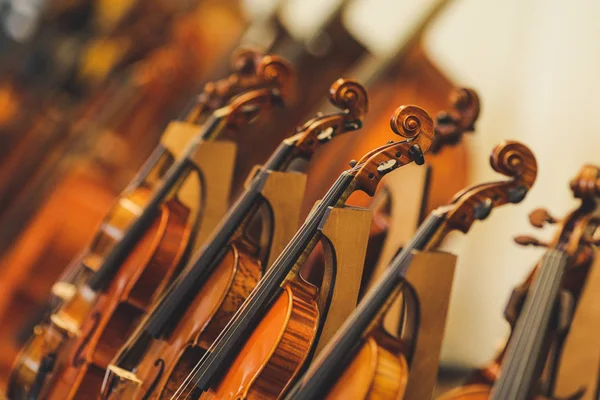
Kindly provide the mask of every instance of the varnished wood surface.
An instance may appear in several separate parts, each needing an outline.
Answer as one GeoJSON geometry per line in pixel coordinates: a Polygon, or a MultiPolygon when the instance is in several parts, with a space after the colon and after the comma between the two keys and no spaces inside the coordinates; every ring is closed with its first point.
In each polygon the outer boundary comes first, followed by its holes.
{"type": "Polygon", "coordinates": [[[121,381],[108,396],[113,399],[140,399],[147,395],[149,399],[168,398],[185,378],[195,363],[195,349],[205,349],[214,339],[253,288],[263,269],[254,260],[238,250],[234,244],[204,286],[201,296],[197,296],[181,319],[181,321],[165,339],[152,341],[140,361],[136,363],[136,375],[142,382],[141,386],[129,380],[121,381]]]}
{"type": "Polygon", "coordinates": [[[404,395],[409,371],[406,359],[401,355],[393,354],[377,343],[371,336],[365,342],[339,379],[324,397],[329,400],[361,399],[368,400],[401,400],[404,395]]]}
{"type": "Polygon", "coordinates": [[[62,183],[39,211],[13,248],[1,261],[0,274],[0,316],[0,382],[3,387],[11,365],[22,343],[23,331],[30,333],[30,328],[25,328],[34,317],[40,313],[52,286],[66,265],[91,239],[99,221],[112,204],[114,195],[103,176],[90,176],[86,173],[75,172],[62,183]]]}
{"type": "Polygon", "coordinates": [[[278,398],[302,366],[307,357],[317,332],[319,313],[316,303],[316,288],[305,282],[291,282],[284,290],[250,336],[232,363],[219,384],[212,390],[203,395],[200,399],[251,399],[278,398]]]}
{"type": "Polygon", "coordinates": [[[143,313],[158,296],[175,273],[188,242],[190,232],[187,219],[189,210],[174,199],[165,204],[156,234],[142,239],[134,249],[121,268],[119,274],[106,292],[102,294],[91,312],[82,324],[82,335],[74,341],[73,351],[69,356],[69,363],[57,375],[57,379],[50,392],[49,399],[74,399],[100,392],[102,379],[106,368],[143,313]],[[87,375],[95,375],[97,379],[92,379],[87,375]]]}

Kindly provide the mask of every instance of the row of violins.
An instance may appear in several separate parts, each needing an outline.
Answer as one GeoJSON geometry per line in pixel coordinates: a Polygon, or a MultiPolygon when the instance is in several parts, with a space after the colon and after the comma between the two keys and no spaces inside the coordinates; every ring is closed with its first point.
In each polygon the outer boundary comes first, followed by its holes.
{"type": "MultiPolygon", "coordinates": [[[[248,68],[207,86],[186,119],[168,126],[159,145],[98,227],[96,237],[66,269],[54,287],[45,315],[15,362],[6,394],[12,399],[153,398],[278,399],[383,399],[416,398],[410,388],[424,384],[411,378],[412,367],[428,354],[419,351],[420,306],[433,293],[419,293],[407,278],[420,253],[434,255],[444,239],[452,230],[467,233],[474,221],[485,219],[495,207],[522,202],[536,179],[537,165],[533,153],[520,142],[506,141],[494,148],[490,158],[491,168],[511,179],[472,186],[456,194],[448,204],[432,211],[379,276],[375,276],[357,301],[361,276],[356,277],[353,291],[347,277],[362,271],[369,226],[360,225],[361,210],[346,206],[351,195],[358,191],[374,197],[383,178],[392,179],[400,167],[424,164],[427,153],[472,129],[480,111],[477,93],[465,88],[453,92],[450,109],[433,119],[420,106],[399,106],[390,118],[391,131],[405,138],[373,149],[342,172],[296,231],[293,210],[301,183],[295,170],[300,160],[309,161],[315,152],[337,137],[360,129],[369,105],[366,90],[355,80],[337,79],[330,88],[329,99],[338,111],[311,117],[279,145],[266,162],[249,175],[244,189],[206,239],[199,234],[210,215],[209,204],[215,195],[209,182],[226,185],[234,157],[215,140],[226,130],[238,130],[276,113],[291,91],[293,71],[285,60],[275,56],[262,56],[248,68]],[[384,326],[384,319],[399,301],[399,332],[390,332],[384,326]],[[312,253],[319,252],[325,260],[320,272],[312,253]],[[189,194],[198,204],[185,201],[189,194]]],[[[552,395],[552,384],[539,385],[543,372],[557,367],[555,356],[565,331],[591,264],[600,217],[596,200],[600,195],[600,168],[585,165],[570,185],[581,205],[563,219],[543,258],[511,302],[513,330],[508,345],[491,366],[473,375],[473,384],[442,396],[446,398],[525,399],[552,395]]],[[[531,216],[535,225],[556,221],[540,209],[531,216]]],[[[520,244],[542,244],[531,238],[520,237],[520,244]]]]}

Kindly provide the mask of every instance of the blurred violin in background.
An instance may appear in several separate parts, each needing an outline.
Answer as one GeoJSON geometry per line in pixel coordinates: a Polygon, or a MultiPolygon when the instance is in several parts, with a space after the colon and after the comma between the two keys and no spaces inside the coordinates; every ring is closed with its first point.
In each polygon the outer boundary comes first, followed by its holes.
{"type": "MultiPolygon", "coordinates": [[[[469,380],[473,383],[446,393],[440,399],[510,399],[522,400],[536,398],[553,398],[555,381],[564,339],[568,333],[571,321],[594,254],[593,247],[598,246],[597,233],[600,222],[598,199],[600,195],[600,168],[586,164],[569,184],[574,196],[581,201],[580,205],[561,220],[556,219],[543,209],[538,209],[531,214],[530,219],[534,226],[541,227],[546,223],[558,223],[554,237],[548,244],[528,236],[520,236],[516,238],[518,244],[542,246],[548,249],[525,284],[516,289],[509,305],[507,315],[513,328],[506,347],[497,358],[493,364],[478,372],[469,380]]],[[[578,398],[586,391],[595,388],[582,388],[579,393],[573,393],[571,398],[578,398]]]]}

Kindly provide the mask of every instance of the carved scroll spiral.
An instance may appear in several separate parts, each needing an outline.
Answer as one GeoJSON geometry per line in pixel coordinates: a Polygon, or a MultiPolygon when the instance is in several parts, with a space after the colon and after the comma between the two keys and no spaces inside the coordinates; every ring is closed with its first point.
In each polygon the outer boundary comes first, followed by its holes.
{"type": "Polygon", "coordinates": [[[369,104],[367,91],[361,84],[356,81],[341,78],[332,84],[329,90],[329,101],[335,106],[343,110],[347,110],[353,119],[360,119],[367,113],[369,104]]]}
{"type": "Polygon", "coordinates": [[[454,145],[461,141],[463,133],[474,131],[474,125],[479,116],[480,110],[480,103],[478,95],[474,90],[465,88],[456,88],[450,94],[450,110],[440,112],[436,117],[436,135],[431,150],[433,153],[437,153],[444,147],[448,145],[454,145]]]}
{"type": "Polygon", "coordinates": [[[261,61],[257,67],[257,75],[262,78],[266,82],[272,82],[280,91],[286,97],[291,95],[294,82],[294,74],[292,66],[283,58],[275,56],[265,56],[261,61]]]}
{"type": "Polygon", "coordinates": [[[375,192],[378,183],[383,176],[404,165],[414,162],[421,164],[424,160],[424,153],[428,151],[431,145],[434,134],[433,127],[433,121],[426,111],[416,106],[401,106],[394,113],[391,119],[391,127],[394,132],[410,139],[398,142],[391,141],[387,144],[369,152],[357,163],[360,167],[356,171],[355,178],[357,182],[357,188],[372,196],[375,192]]]}
{"type": "Polygon", "coordinates": [[[506,204],[515,204],[522,201],[535,181],[537,173],[537,164],[534,156],[530,149],[520,143],[512,141],[506,141],[495,147],[490,158],[490,164],[495,171],[513,179],[486,183],[473,186],[465,189],[454,196],[451,205],[451,211],[447,211],[444,231],[459,230],[466,233],[475,221],[484,219],[496,208],[506,204]]]}
{"type": "Polygon", "coordinates": [[[570,187],[575,197],[582,199],[588,199],[596,197],[600,197],[600,168],[592,165],[584,165],[581,169],[576,177],[570,181],[570,187]]]}
{"type": "Polygon", "coordinates": [[[528,147],[518,142],[512,141],[505,141],[494,148],[490,157],[490,164],[495,171],[512,178],[520,182],[528,189],[532,186],[535,181],[537,173],[537,163],[534,155],[528,147]]]}
{"type": "Polygon", "coordinates": [[[406,106],[402,106],[395,110],[390,120],[390,126],[393,132],[403,137],[413,139],[419,139],[419,143],[424,151],[428,150],[434,137],[433,120],[425,110],[417,106],[408,105],[406,106]]]}

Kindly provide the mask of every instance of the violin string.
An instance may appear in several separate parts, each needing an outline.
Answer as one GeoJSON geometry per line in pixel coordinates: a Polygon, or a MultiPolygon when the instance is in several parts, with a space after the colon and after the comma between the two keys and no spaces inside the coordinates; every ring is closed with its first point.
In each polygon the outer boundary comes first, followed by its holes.
{"type": "Polygon", "coordinates": [[[507,380],[511,385],[504,385],[505,391],[509,391],[505,395],[515,396],[520,390],[520,384],[514,384],[516,379],[524,373],[525,366],[524,366],[522,354],[527,354],[530,347],[530,343],[534,333],[533,326],[535,326],[542,313],[542,309],[539,298],[543,296],[543,293],[549,284],[550,276],[549,271],[552,255],[547,255],[547,263],[543,264],[544,269],[541,276],[538,290],[533,293],[529,308],[531,308],[531,312],[527,312],[523,317],[527,317],[522,324],[523,328],[514,347],[515,351],[519,349],[522,350],[515,354],[516,357],[507,380]]]}
{"type": "Polygon", "coordinates": [[[532,294],[532,298],[524,315],[530,316],[521,325],[515,342],[511,347],[511,358],[507,367],[505,376],[500,379],[500,386],[497,394],[497,398],[512,398],[523,390],[522,386],[523,382],[517,385],[513,384],[518,377],[523,378],[526,371],[530,370],[532,364],[530,357],[522,357],[523,354],[528,354],[532,352],[539,335],[535,327],[539,327],[544,317],[548,313],[547,308],[552,305],[554,297],[548,293],[554,286],[559,275],[556,270],[561,260],[561,254],[556,252],[549,252],[546,257],[547,261],[542,264],[544,268],[543,273],[540,277],[540,282],[537,290],[532,294]],[[546,302],[542,301],[546,296],[546,302]],[[518,354],[515,351],[520,350],[518,354]]]}
{"type": "MultiPolygon", "coordinates": [[[[544,330],[542,331],[542,335],[538,335],[533,332],[529,351],[529,354],[534,354],[539,353],[539,350],[545,336],[552,313],[555,308],[558,292],[560,288],[560,281],[562,281],[562,272],[564,269],[563,257],[561,257],[561,253],[558,253],[550,275],[550,286],[546,301],[543,305],[541,316],[542,321],[539,322],[544,330]]],[[[539,354],[537,357],[532,357],[524,359],[526,368],[524,376],[530,380],[533,375],[539,358],[539,354]]],[[[523,390],[527,390],[528,386],[520,388],[523,390]]]]}
{"type": "MultiPolygon", "coordinates": [[[[240,323],[245,322],[246,314],[241,311],[250,307],[254,299],[263,295],[269,287],[273,285],[274,281],[277,277],[279,270],[288,267],[288,263],[284,263],[277,265],[277,260],[271,269],[269,269],[261,281],[264,281],[265,283],[256,287],[251,293],[247,300],[233,317],[213,344],[223,340],[225,345],[231,340],[235,333],[235,328],[228,329],[230,326],[235,324],[236,317],[239,313],[240,323]],[[221,335],[228,337],[221,339],[221,335]],[[228,331],[232,331],[227,335],[228,331]],[[244,304],[248,305],[243,307],[244,304]]],[[[193,390],[195,385],[191,383],[195,380],[196,375],[202,363],[198,362],[175,393],[171,399],[176,399],[180,392],[188,391],[188,385],[190,394],[193,390]]],[[[327,204],[333,201],[327,197],[332,197],[337,194],[344,183],[344,179],[338,179],[326,195],[321,204],[327,204]]],[[[306,227],[314,225],[318,222],[318,217],[328,208],[323,206],[319,207],[317,206],[314,211],[307,219],[311,220],[305,223],[306,227]]],[[[293,245],[304,233],[301,228],[299,232],[298,238],[294,237],[290,243],[293,245]]],[[[283,252],[278,258],[283,260],[283,252]]],[[[211,360],[210,366],[213,361],[211,360]]]]}
{"type": "Polygon", "coordinates": [[[532,335],[532,330],[530,326],[540,312],[541,307],[537,307],[538,299],[542,294],[542,291],[547,284],[546,282],[550,274],[548,274],[548,266],[551,261],[552,253],[546,255],[546,261],[541,264],[542,271],[538,277],[539,281],[536,285],[536,290],[531,293],[531,298],[527,305],[527,309],[524,310],[523,317],[527,317],[519,326],[519,330],[514,342],[511,346],[511,357],[505,371],[505,376],[501,377],[499,390],[494,398],[510,398],[506,396],[514,396],[515,394],[510,392],[515,388],[514,382],[521,371],[522,358],[520,356],[528,346],[529,339],[532,335]]]}
{"type": "Polygon", "coordinates": [[[373,313],[380,308],[370,307],[374,303],[379,304],[379,300],[388,297],[391,291],[396,285],[386,288],[389,282],[396,282],[400,285],[407,269],[404,264],[411,264],[406,262],[414,250],[420,250],[425,246],[436,230],[440,221],[435,214],[430,214],[419,228],[416,234],[398,255],[390,262],[390,266],[381,278],[376,286],[370,289],[354,311],[322,351],[310,369],[298,383],[299,388],[315,387],[314,379],[318,376],[324,377],[319,370],[323,368],[328,357],[335,355],[336,361],[330,361],[331,365],[341,361],[340,359],[349,347],[350,342],[353,342],[358,330],[362,331],[365,319],[372,320],[372,312],[366,312],[373,309],[373,313]]]}
{"type": "MultiPolygon", "coordinates": [[[[215,248],[216,241],[227,227],[238,227],[244,219],[243,216],[247,213],[243,205],[260,193],[263,177],[270,171],[276,171],[280,170],[290,163],[295,156],[296,141],[287,139],[282,142],[253,179],[248,189],[234,203],[206,242],[206,246],[194,254],[193,258],[172,285],[164,299],[158,307],[153,319],[161,322],[152,322],[147,329],[160,330],[168,321],[167,317],[173,314],[180,303],[178,299],[184,297],[187,292],[195,287],[185,283],[189,278],[194,279],[194,270],[206,265],[214,265],[220,257],[213,255],[208,263],[202,258],[209,253],[211,248],[215,248]],[[154,328],[157,324],[161,328],[154,328]]],[[[203,284],[204,280],[200,279],[199,285],[203,284]]],[[[230,235],[227,239],[229,242],[230,235]]]]}

